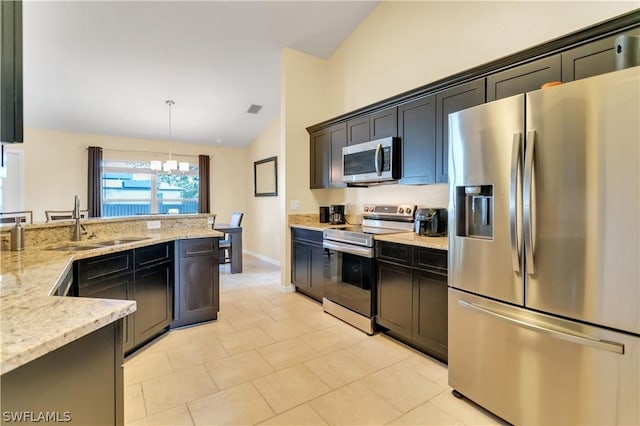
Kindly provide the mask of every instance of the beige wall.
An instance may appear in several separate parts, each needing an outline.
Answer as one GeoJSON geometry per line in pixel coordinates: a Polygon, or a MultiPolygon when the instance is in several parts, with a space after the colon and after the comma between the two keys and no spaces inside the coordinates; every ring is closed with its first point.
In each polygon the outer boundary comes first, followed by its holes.
{"type": "Polygon", "coordinates": [[[280,128],[281,121],[279,117],[270,123],[252,143],[248,148],[246,165],[248,178],[247,187],[247,207],[243,221],[243,249],[249,253],[271,263],[280,264],[282,253],[282,241],[283,235],[282,230],[284,225],[281,198],[284,198],[282,188],[282,178],[284,174],[284,167],[280,144],[281,135],[280,128]],[[277,155],[278,167],[278,197],[254,197],[253,165],[255,161],[261,160],[277,155]]]}
{"type": "MultiPolygon", "coordinates": [[[[25,129],[25,143],[14,147],[24,150],[25,185],[24,190],[24,208],[34,212],[34,220],[45,221],[44,209],[72,209],[75,193],[80,195],[82,208],[86,208],[87,192],[87,146],[101,146],[104,150],[104,157],[116,158],[133,157],[147,154],[116,151],[114,150],[136,151],[168,152],[168,141],[162,141],[34,129],[25,129]]],[[[197,154],[211,155],[211,211],[218,214],[218,220],[228,220],[232,211],[246,209],[246,199],[247,177],[246,173],[247,155],[246,149],[216,147],[206,145],[173,143],[174,156],[181,154],[191,156],[188,161],[197,161],[197,154]]]]}
{"type": "Polygon", "coordinates": [[[516,52],[624,13],[638,7],[638,1],[553,1],[549,2],[527,1],[470,2],[454,1],[443,2],[425,1],[382,1],[328,60],[330,106],[327,119],[431,82],[516,52]]]}
{"type": "MultiPolygon", "coordinates": [[[[309,190],[309,140],[304,128],[314,124],[476,66],[624,13],[638,7],[637,1],[623,2],[527,2],[424,2],[384,1],[370,14],[326,62],[288,49],[283,54],[283,90],[299,90],[299,96],[284,96],[282,105],[286,144],[286,183],[286,213],[317,213],[319,204],[346,203],[347,213],[358,214],[363,203],[413,203],[424,206],[446,206],[448,202],[447,186],[443,184],[417,186],[389,185],[367,188],[309,190]],[[293,199],[300,200],[300,210],[291,211],[289,203],[293,199]]],[[[289,284],[290,254],[287,242],[283,261],[283,276],[289,284]]]]}

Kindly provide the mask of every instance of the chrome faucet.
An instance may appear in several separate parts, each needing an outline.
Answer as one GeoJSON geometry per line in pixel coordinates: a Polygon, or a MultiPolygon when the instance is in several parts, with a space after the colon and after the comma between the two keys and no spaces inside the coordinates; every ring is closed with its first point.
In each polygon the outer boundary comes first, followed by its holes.
{"type": "Polygon", "coordinates": [[[83,225],[80,224],[80,198],[76,193],[74,201],[74,208],[72,212],[72,218],[75,219],[75,224],[73,232],[72,241],[80,241],[83,234],[86,234],[86,231],[83,225]]]}

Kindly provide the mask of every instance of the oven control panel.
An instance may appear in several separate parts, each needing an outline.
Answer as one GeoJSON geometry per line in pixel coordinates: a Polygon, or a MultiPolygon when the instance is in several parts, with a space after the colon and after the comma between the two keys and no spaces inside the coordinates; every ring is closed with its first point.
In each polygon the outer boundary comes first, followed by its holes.
{"type": "Polygon", "coordinates": [[[385,205],[365,204],[363,208],[363,215],[366,217],[388,217],[409,219],[413,219],[415,213],[416,207],[415,205],[385,205]]]}

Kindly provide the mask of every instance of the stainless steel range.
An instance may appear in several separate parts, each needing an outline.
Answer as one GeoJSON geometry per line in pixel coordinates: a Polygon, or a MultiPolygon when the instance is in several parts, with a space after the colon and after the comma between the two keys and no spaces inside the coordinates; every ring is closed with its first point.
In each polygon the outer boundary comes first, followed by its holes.
{"type": "Polygon", "coordinates": [[[324,270],[323,307],[325,311],[369,334],[373,334],[373,319],[376,313],[376,285],[374,239],[376,235],[407,232],[412,232],[414,224],[415,205],[368,205],[363,206],[363,220],[361,225],[347,225],[323,230],[323,245],[327,259],[324,270]]]}

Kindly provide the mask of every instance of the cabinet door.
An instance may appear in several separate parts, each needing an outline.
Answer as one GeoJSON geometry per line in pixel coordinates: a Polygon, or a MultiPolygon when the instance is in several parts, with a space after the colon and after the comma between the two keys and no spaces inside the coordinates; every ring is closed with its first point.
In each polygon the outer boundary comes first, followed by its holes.
{"type": "Polygon", "coordinates": [[[558,54],[553,56],[541,59],[497,73],[491,75],[487,77],[487,102],[500,99],[527,92],[540,89],[541,85],[548,82],[561,80],[561,55],[558,54]]]}
{"type": "Polygon", "coordinates": [[[338,187],[346,187],[346,185],[342,179],[343,175],[342,168],[342,148],[346,146],[347,140],[347,123],[340,123],[329,128],[329,134],[331,150],[330,173],[329,187],[335,188],[338,187]]]}
{"type": "MultiPolygon", "coordinates": [[[[88,285],[78,286],[78,297],[84,297],[127,300],[133,300],[133,273],[126,273],[117,276],[111,277],[98,281],[92,282],[88,285]]],[[[131,350],[134,346],[134,325],[136,313],[132,313],[123,319],[123,336],[124,352],[131,350]]]]}
{"type": "Polygon", "coordinates": [[[370,123],[369,127],[370,131],[370,140],[375,140],[388,137],[394,137],[398,136],[397,107],[393,107],[370,114],[370,123]]]}
{"type": "Polygon", "coordinates": [[[323,291],[324,271],[326,263],[328,260],[328,256],[324,254],[324,249],[320,246],[309,246],[309,285],[308,290],[316,299],[321,301],[323,296],[323,291]]]}
{"type": "Polygon", "coordinates": [[[448,115],[455,112],[481,104],[485,102],[485,79],[483,78],[456,86],[436,94],[436,182],[448,183],[448,140],[449,136],[448,115]]]}
{"type": "Polygon", "coordinates": [[[310,145],[310,189],[326,188],[329,187],[329,178],[331,158],[331,151],[330,138],[328,129],[323,129],[311,134],[310,145]]]}
{"type": "Polygon", "coordinates": [[[412,286],[412,272],[411,268],[390,264],[383,262],[378,262],[377,270],[378,274],[377,281],[377,291],[378,313],[376,316],[376,323],[399,335],[408,339],[412,338],[412,326],[413,320],[412,309],[413,305],[412,302],[413,295],[412,286]]]}
{"type": "Polygon", "coordinates": [[[179,302],[175,305],[178,309],[174,323],[177,326],[190,324],[217,319],[217,315],[219,303],[216,290],[218,282],[218,266],[216,262],[217,258],[213,255],[205,256],[193,256],[180,259],[179,270],[179,302]]]}
{"type": "Polygon", "coordinates": [[[573,81],[609,72],[614,71],[616,67],[616,58],[615,41],[617,37],[624,34],[631,35],[640,35],[640,29],[636,29],[625,33],[618,34],[580,46],[562,53],[562,81],[565,82],[573,81]]]}
{"type": "Polygon", "coordinates": [[[422,271],[414,270],[413,281],[413,322],[413,334],[412,339],[420,349],[447,363],[448,354],[447,350],[448,328],[447,283],[447,275],[436,274],[422,271]]]}
{"type": "Polygon", "coordinates": [[[366,116],[347,121],[347,140],[346,144],[351,145],[359,143],[366,142],[370,140],[370,118],[368,114],[366,116]]]}
{"type": "Polygon", "coordinates": [[[151,338],[170,325],[173,318],[173,265],[171,261],[136,271],[135,275],[134,298],[137,303],[137,308],[135,320],[135,345],[137,346],[151,338]]]}
{"type": "Polygon", "coordinates": [[[11,65],[0,67],[0,140],[4,143],[23,142],[23,82],[22,41],[22,1],[1,1],[0,6],[0,28],[2,32],[0,39],[0,63],[11,65]]]}
{"type": "Polygon", "coordinates": [[[292,248],[292,261],[291,265],[292,269],[291,278],[294,285],[303,289],[308,289],[309,285],[309,274],[310,252],[310,246],[304,243],[293,241],[292,248]]]}
{"type": "Polygon", "coordinates": [[[435,96],[431,95],[402,105],[398,107],[398,132],[401,139],[402,163],[402,177],[398,182],[402,184],[426,184],[435,182],[435,157],[436,153],[435,146],[435,96]]]}

